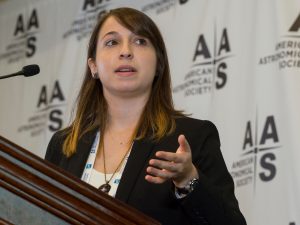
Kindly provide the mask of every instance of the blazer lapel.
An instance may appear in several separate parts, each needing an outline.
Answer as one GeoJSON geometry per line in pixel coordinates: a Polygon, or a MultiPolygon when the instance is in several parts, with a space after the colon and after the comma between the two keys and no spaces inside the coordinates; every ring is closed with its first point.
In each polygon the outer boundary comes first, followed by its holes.
{"type": "Polygon", "coordinates": [[[154,144],[151,142],[144,140],[139,140],[134,142],[131,152],[124,170],[122,176],[121,180],[118,187],[115,197],[120,200],[124,202],[127,202],[129,198],[135,184],[138,178],[145,169],[148,164],[147,160],[148,160],[153,150],[154,144]]]}
{"type": "Polygon", "coordinates": [[[80,178],[81,178],[87,160],[92,146],[94,140],[96,135],[97,128],[87,133],[79,140],[76,153],[69,159],[68,158],[68,163],[67,170],[76,176],[80,178]]]}

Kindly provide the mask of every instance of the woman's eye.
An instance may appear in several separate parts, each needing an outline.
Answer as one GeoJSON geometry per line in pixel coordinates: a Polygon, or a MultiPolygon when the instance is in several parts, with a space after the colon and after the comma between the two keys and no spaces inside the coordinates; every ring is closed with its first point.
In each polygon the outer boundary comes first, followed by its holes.
{"type": "Polygon", "coordinates": [[[147,44],[147,40],[143,38],[138,38],[138,40],[137,38],[135,42],[139,45],[146,45],[147,44]]]}
{"type": "Polygon", "coordinates": [[[117,41],[115,40],[109,40],[105,42],[105,46],[112,46],[117,44],[117,41]]]}

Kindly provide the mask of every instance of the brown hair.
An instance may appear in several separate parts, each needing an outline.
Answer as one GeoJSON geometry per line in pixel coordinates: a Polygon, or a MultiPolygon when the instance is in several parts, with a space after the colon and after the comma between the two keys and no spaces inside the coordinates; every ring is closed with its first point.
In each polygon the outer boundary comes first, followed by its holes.
{"type": "MultiPolygon", "coordinates": [[[[174,109],[171,90],[171,80],[168,59],[165,45],[161,33],[153,21],[145,14],[137,10],[130,8],[118,8],[110,11],[101,17],[95,27],[91,35],[88,48],[87,58],[91,58],[95,59],[98,36],[100,29],[107,18],[113,16],[120,24],[134,33],[145,37],[149,39],[155,48],[157,60],[156,73],[149,98],[145,106],[137,127],[135,132],[137,133],[137,139],[148,137],[155,141],[159,140],[163,137],[173,132],[175,128],[175,118],[183,116],[182,112],[174,109]]],[[[93,79],[88,65],[86,68],[84,80],[77,98],[77,108],[74,120],[71,125],[64,130],[67,136],[64,142],[63,149],[64,154],[68,157],[75,153],[78,141],[84,134],[98,127],[102,134],[105,129],[108,115],[108,106],[103,94],[102,85],[100,79],[93,79]]]]}

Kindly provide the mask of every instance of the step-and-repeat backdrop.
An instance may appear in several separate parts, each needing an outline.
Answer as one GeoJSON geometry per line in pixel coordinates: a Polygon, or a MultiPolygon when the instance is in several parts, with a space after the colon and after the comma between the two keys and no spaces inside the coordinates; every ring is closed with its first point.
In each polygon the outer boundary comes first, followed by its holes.
{"type": "Polygon", "coordinates": [[[69,124],[75,100],[84,72],[88,39],[98,14],[120,6],[129,6],[145,12],[158,24],[165,39],[171,64],[174,100],[177,108],[182,109],[194,117],[213,121],[219,129],[225,161],[235,181],[235,191],[249,225],[300,225],[300,99],[300,0],[294,0],[120,0],[39,0],[7,1],[0,2],[0,76],[20,70],[26,64],[38,64],[41,69],[40,74],[30,78],[16,77],[0,81],[0,134],[43,158],[49,140],[53,133],[69,124]]]}

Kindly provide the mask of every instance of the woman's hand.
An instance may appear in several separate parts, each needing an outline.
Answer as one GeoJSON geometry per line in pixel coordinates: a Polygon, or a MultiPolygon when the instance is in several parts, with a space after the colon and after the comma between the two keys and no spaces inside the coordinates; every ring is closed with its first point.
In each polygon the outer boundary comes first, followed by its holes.
{"type": "Polygon", "coordinates": [[[192,162],[192,155],[190,147],[184,135],[179,135],[178,140],[179,146],[176,153],[169,152],[163,151],[159,151],[155,154],[158,159],[151,159],[147,168],[148,175],[146,175],[145,179],[150,182],[159,184],[164,182],[167,180],[171,179],[176,187],[181,188],[187,185],[190,180],[194,178],[198,178],[199,176],[197,170],[192,162]]]}

